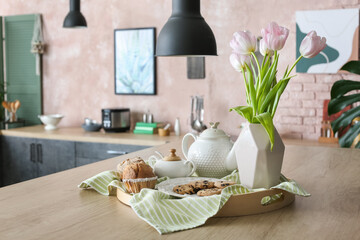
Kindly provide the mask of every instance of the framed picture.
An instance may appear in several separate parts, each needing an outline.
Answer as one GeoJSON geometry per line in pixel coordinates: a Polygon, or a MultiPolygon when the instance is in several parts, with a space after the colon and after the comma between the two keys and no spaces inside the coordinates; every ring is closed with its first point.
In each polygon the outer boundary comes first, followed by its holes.
{"type": "Polygon", "coordinates": [[[114,41],[115,49],[114,53],[115,57],[115,94],[126,95],[156,95],[156,72],[155,49],[155,28],[151,27],[152,28],[142,28],[120,29],[114,30],[114,41]]]}
{"type": "Polygon", "coordinates": [[[326,48],[313,58],[301,61],[296,65],[296,71],[300,73],[338,73],[342,66],[349,61],[354,60],[359,60],[359,9],[333,9],[329,10],[318,10],[296,11],[296,41],[297,57],[300,57],[299,48],[302,40],[309,31],[314,30],[321,36],[326,37],[327,41],[327,45],[326,48]]]}

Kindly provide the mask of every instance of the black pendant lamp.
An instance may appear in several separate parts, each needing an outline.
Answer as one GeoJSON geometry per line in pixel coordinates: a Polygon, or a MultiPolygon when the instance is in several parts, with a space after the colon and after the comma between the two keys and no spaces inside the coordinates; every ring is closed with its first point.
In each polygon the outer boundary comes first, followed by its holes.
{"type": "Polygon", "coordinates": [[[211,29],[202,16],[200,12],[200,0],[172,0],[172,15],[166,23],[160,33],[157,41],[156,52],[156,56],[217,56],[217,49],[215,37],[211,29]]]}
{"type": "Polygon", "coordinates": [[[80,11],[80,0],[70,0],[70,11],[67,15],[64,21],[63,26],[65,28],[85,28],[87,27],[87,23],[85,18],[80,11]]]}

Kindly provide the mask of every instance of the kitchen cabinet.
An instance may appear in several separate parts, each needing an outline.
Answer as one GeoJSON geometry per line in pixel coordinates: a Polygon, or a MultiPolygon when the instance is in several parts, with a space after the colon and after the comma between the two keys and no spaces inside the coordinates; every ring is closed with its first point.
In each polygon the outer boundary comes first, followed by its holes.
{"type": "Polygon", "coordinates": [[[55,140],[35,138],[29,138],[9,136],[1,136],[1,145],[0,186],[5,186],[43,176],[80,166],[107,159],[144,149],[150,146],[146,146],[121,144],[94,143],[92,142],[80,142],[61,140],[55,140]]]}
{"type": "Polygon", "coordinates": [[[12,137],[6,137],[2,136],[1,138],[2,164],[1,162],[2,172],[2,183],[4,186],[23,181],[31,179],[37,177],[37,167],[35,159],[35,139],[31,138],[25,138],[21,139],[12,137]]]}
{"type": "Polygon", "coordinates": [[[69,141],[51,140],[37,139],[36,151],[38,159],[39,164],[38,165],[38,175],[39,177],[69,169],[76,167],[75,160],[75,142],[69,141]]]}
{"type": "Polygon", "coordinates": [[[2,161],[1,165],[2,173],[2,184],[4,186],[28,180],[75,167],[75,143],[70,141],[48,140],[32,138],[26,138],[3,136],[2,135],[1,140],[2,161]]]}
{"type": "Polygon", "coordinates": [[[79,142],[75,142],[76,162],[76,166],[80,166],[88,164],[102,160],[107,159],[137,151],[142,150],[150,146],[131,145],[123,144],[113,144],[101,143],[79,142]]]}

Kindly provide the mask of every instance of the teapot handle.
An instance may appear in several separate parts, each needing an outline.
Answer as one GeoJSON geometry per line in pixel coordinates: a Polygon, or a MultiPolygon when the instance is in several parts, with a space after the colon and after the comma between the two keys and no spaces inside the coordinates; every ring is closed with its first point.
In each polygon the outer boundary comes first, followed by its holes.
{"type": "Polygon", "coordinates": [[[192,165],[191,168],[192,166],[192,171],[186,176],[189,177],[194,174],[194,173],[196,170],[196,166],[193,161],[189,160],[188,160],[184,162],[184,166],[185,165],[191,164],[192,165]]]}
{"type": "Polygon", "coordinates": [[[192,137],[196,142],[196,138],[198,138],[192,133],[188,133],[183,137],[182,144],[182,148],[183,154],[187,160],[188,158],[188,150],[189,152],[188,141],[189,137],[192,137]]]}
{"type": "Polygon", "coordinates": [[[163,159],[164,157],[159,151],[155,151],[155,152],[159,157],[160,155],[160,159],[163,159]]]}

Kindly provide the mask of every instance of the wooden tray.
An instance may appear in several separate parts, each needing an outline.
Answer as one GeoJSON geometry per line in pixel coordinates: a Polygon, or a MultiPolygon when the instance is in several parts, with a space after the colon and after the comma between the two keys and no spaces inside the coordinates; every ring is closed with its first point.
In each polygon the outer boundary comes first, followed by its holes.
{"type": "MultiPolygon", "coordinates": [[[[264,213],[280,209],[291,204],[295,199],[295,195],[285,191],[278,189],[273,189],[257,192],[237,195],[233,195],[218,213],[213,217],[230,217],[250,215],[264,213]],[[267,196],[271,196],[282,193],[282,196],[277,200],[273,202],[268,205],[261,205],[261,199],[267,196]]],[[[126,193],[119,189],[117,189],[117,198],[124,204],[129,206],[129,202],[132,196],[132,195],[126,193]]]]}

